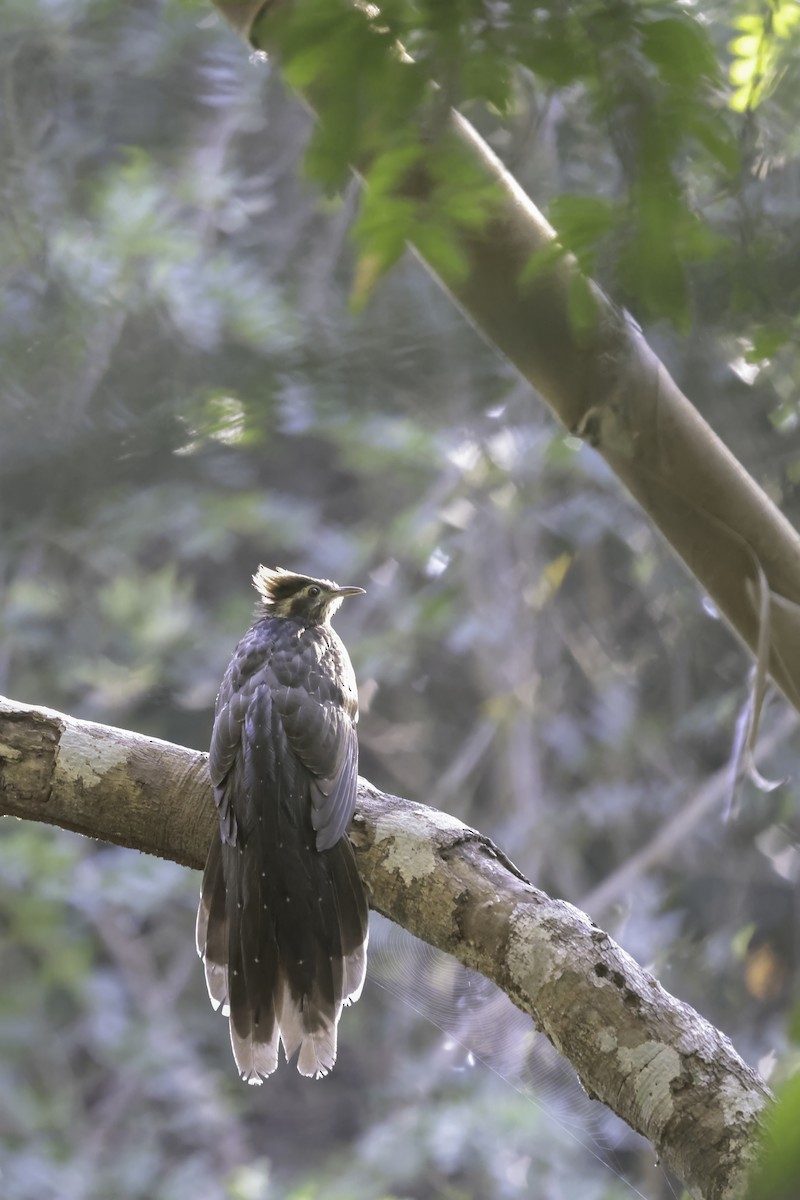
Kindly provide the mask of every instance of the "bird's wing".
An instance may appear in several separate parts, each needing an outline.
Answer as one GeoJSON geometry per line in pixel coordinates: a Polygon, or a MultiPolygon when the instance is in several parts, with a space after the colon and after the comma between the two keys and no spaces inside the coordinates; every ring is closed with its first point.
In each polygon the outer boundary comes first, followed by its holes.
{"type": "Polygon", "coordinates": [[[325,850],[336,844],[349,827],[356,801],[358,758],[358,742],[353,718],[333,701],[324,699],[313,693],[303,692],[296,700],[292,698],[288,711],[282,714],[284,728],[292,750],[309,775],[311,784],[312,820],[318,850],[325,850]]]}
{"type": "Polygon", "coordinates": [[[260,683],[269,682],[264,676],[268,646],[259,643],[254,630],[250,630],[238,644],[221,684],[217,700],[208,763],[209,774],[214,787],[216,804],[219,812],[222,842],[236,845],[237,817],[231,806],[231,790],[224,785],[241,750],[242,728],[256,688],[260,683]]]}
{"type": "Polygon", "coordinates": [[[318,656],[318,643],[310,642],[303,649],[303,667],[296,679],[302,679],[302,686],[285,686],[276,692],[275,699],[289,744],[300,763],[310,777],[313,827],[318,851],[326,850],[337,843],[349,826],[356,803],[358,760],[358,745],[356,732],[357,706],[352,668],[339,641],[331,647],[336,670],[322,669],[318,656]],[[346,680],[346,691],[342,690],[342,682],[346,680]]]}

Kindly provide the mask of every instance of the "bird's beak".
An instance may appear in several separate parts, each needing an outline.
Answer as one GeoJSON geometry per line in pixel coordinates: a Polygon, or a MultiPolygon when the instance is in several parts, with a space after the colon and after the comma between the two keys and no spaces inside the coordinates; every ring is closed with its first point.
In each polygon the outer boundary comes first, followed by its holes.
{"type": "Polygon", "coordinates": [[[360,594],[365,594],[366,590],[360,587],[354,586],[348,586],[344,587],[340,587],[330,593],[334,596],[343,597],[360,594]]]}

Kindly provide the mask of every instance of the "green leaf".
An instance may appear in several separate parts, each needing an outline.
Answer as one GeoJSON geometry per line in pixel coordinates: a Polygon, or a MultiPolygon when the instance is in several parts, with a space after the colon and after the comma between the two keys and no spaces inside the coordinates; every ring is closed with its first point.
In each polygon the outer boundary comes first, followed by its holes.
{"type": "Polygon", "coordinates": [[[750,82],[754,77],[758,69],[758,59],[754,56],[749,58],[740,58],[732,62],[729,73],[731,81],[735,84],[741,85],[750,82]]]}
{"type": "Polygon", "coordinates": [[[646,201],[641,202],[639,210],[640,221],[630,241],[621,250],[619,260],[620,277],[650,313],[670,317],[681,329],[686,327],[689,315],[687,282],[684,265],[675,242],[675,231],[681,227],[676,215],[667,205],[660,209],[649,196],[646,201]]]}
{"type": "Polygon", "coordinates": [[[562,243],[554,239],[554,240],[529,257],[520,270],[519,281],[521,285],[529,285],[534,283],[545,275],[556,263],[567,255],[568,250],[562,243]]]}
{"type": "Polygon", "coordinates": [[[501,113],[506,113],[510,109],[513,92],[513,78],[510,60],[487,48],[469,55],[463,64],[461,76],[461,85],[465,98],[476,98],[483,99],[501,113]]]}
{"type": "Polygon", "coordinates": [[[550,214],[560,240],[576,257],[582,269],[588,274],[593,270],[599,242],[616,226],[618,219],[618,209],[614,202],[601,197],[562,195],[551,201],[550,214]]]}
{"type": "Polygon", "coordinates": [[[790,340],[791,332],[786,326],[772,325],[763,325],[752,331],[752,346],[745,354],[746,361],[755,363],[770,359],[776,355],[790,340]]]}
{"type": "Polygon", "coordinates": [[[642,51],[658,68],[663,78],[673,86],[694,87],[702,80],[716,80],[720,74],[716,54],[706,31],[697,21],[688,17],[670,17],[650,22],[643,28],[642,51]]]}
{"type": "Polygon", "coordinates": [[[742,113],[746,112],[751,106],[752,90],[749,84],[732,93],[728,102],[729,107],[735,112],[742,113]]]}
{"type": "Polygon", "coordinates": [[[366,181],[371,190],[386,193],[403,185],[412,169],[419,164],[425,155],[425,148],[420,142],[403,144],[380,153],[372,163],[366,176],[366,181]]]}
{"type": "Polygon", "coordinates": [[[784,0],[784,2],[775,6],[772,16],[772,27],[776,35],[783,40],[789,38],[800,24],[800,4],[795,0],[784,0]]]}
{"type": "Polygon", "coordinates": [[[761,34],[764,28],[764,21],[762,16],[758,14],[744,14],[733,19],[732,25],[736,28],[761,34]]]}
{"type": "Polygon", "coordinates": [[[579,334],[590,332],[595,328],[598,318],[598,304],[590,282],[582,273],[574,272],[570,279],[568,295],[568,312],[573,329],[579,334]]]}
{"type": "Polygon", "coordinates": [[[451,229],[439,223],[420,224],[413,232],[410,239],[431,268],[447,283],[455,284],[465,279],[469,268],[468,258],[460,245],[457,237],[451,229]]]}
{"type": "Polygon", "coordinates": [[[723,113],[697,106],[690,109],[685,115],[685,131],[696,139],[703,147],[724,169],[733,174],[740,170],[741,162],[740,144],[733,131],[726,122],[723,113]]]}
{"type": "Polygon", "coordinates": [[[292,55],[285,64],[283,73],[289,85],[299,90],[303,89],[313,84],[316,79],[322,75],[329,61],[329,53],[324,44],[315,43],[292,55]]]}
{"type": "Polygon", "coordinates": [[[591,44],[578,14],[568,12],[555,15],[545,10],[540,9],[529,30],[522,35],[516,49],[516,56],[519,62],[528,67],[539,77],[558,86],[566,86],[593,73],[596,54],[596,50],[591,44]]]}
{"type": "Polygon", "coordinates": [[[755,56],[759,49],[761,42],[761,35],[751,34],[747,34],[735,39],[728,44],[728,48],[735,57],[740,58],[750,58],[755,56]]]}
{"type": "Polygon", "coordinates": [[[769,1133],[764,1145],[759,1166],[748,1190],[748,1200],[796,1200],[800,1175],[800,1139],[797,1134],[800,1123],[800,1074],[796,1074],[783,1085],[779,1092],[778,1104],[769,1115],[769,1133]]]}

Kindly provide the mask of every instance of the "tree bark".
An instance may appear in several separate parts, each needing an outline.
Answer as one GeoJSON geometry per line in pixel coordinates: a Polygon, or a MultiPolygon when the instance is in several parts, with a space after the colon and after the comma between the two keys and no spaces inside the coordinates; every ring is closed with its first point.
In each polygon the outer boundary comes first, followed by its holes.
{"type": "MultiPolygon", "coordinates": [[[[758,1147],[762,1115],[771,1095],[760,1077],[738,1057],[729,1040],[690,1007],[676,999],[581,911],[534,888],[490,840],[445,813],[382,793],[362,778],[351,836],[373,908],[495,982],[571,1062],[589,1095],[602,1101],[654,1144],[662,1161],[702,1200],[732,1200],[742,1196],[758,1147]]],[[[0,699],[0,813],[51,824],[201,869],[217,822],[204,754],[163,741],[0,699]]]]}
{"type": "MultiPolygon", "coordinates": [[[[790,524],[681,392],[632,319],[612,303],[594,283],[587,284],[571,256],[563,256],[526,283],[522,269],[558,239],[555,231],[469,122],[453,110],[450,120],[448,152],[456,151],[495,188],[497,200],[492,219],[479,232],[453,230],[469,267],[466,277],[445,279],[427,264],[474,325],[518,368],[572,434],[589,440],[652,519],[744,643],[759,658],[796,709],[800,710],[800,539],[790,524]],[[577,285],[594,312],[588,323],[578,328],[571,314],[577,285]]],[[[280,38],[273,35],[274,15],[291,6],[292,0],[214,0],[218,9],[250,44],[280,58],[280,38]]],[[[427,195],[427,182],[422,172],[403,189],[420,200],[427,195]]],[[[321,118],[326,118],[324,94],[305,97],[321,118]]],[[[413,247],[424,262],[424,249],[413,247]]]]}

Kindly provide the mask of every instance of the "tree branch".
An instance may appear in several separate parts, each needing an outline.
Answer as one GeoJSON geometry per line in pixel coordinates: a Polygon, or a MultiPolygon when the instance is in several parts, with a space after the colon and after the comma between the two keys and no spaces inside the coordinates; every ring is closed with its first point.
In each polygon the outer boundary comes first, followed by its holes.
{"type": "MultiPolygon", "coordinates": [[[[382,793],[362,778],[351,836],[373,908],[497,983],[572,1063],[589,1095],[604,1102],[654,1144],[664,1162],[703,1200],[732,1200],[742,1194],[757,1148],[762,1113],[770,1098],[765,1084],[738,1056],[727,1039],[687,1005],[674,998],[581,911],[534,888],[489,839],[442,812],[382,793]]],[[[0,699],[0,814],[44,822],[200,869],[217,823],[204,754],[159,740],[0,699]]]]}
{"type": "MultiPolygon", "coordinates": [[[[759,657],[792,704],[800,711],[800,539],[795,530],[687,399],[646,342],[636,323],[581,273],[572,255],[561,256],[526,281],[524,270],[539,254],[546,262],[558,235],[475,129],[455,110],[443,137],[448,154],[496,191],[493,217],[480,230],[451,228],[468,269],[462,277],[445,278],[426,259],[425,246],[414,249],[473,323],[531,383],[570,432],[590,442],[648,514],[748,648],[759,657]],[[584,295],[589,311],[579,328],[572,314],[576,289],[584,295]]],[[[280,22],[294,0],[213,0],[219,10],[249,44],[280,58],[280,22]]],[[[422,169],[403,185],[403,194],[421,202],[430,196],[430,181],[422,169]]],[[[324,121],[329,101],[323,89],[311,87],[305,98],[324,121]]],[[[402,70],[398,55],[386,55],[385,71],[402,70]]],[[[368,175],[369,162],[351,164],[368,175]]]]}

